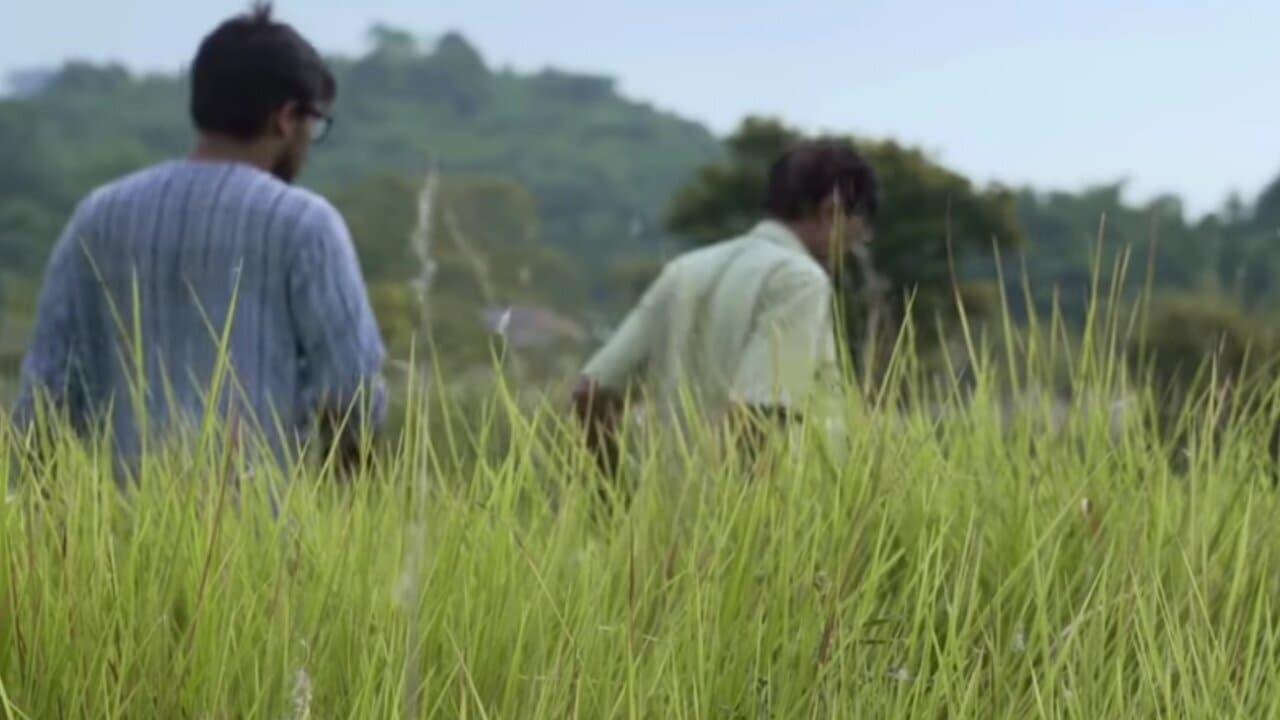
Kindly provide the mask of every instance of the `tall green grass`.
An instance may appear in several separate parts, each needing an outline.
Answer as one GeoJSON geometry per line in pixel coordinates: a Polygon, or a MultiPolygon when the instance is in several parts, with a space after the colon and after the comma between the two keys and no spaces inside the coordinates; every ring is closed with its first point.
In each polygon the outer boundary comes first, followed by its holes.
{"type": "Polygon", "coordinates": [[[1208,368],[1202,390],[1170,419],[1119,354],[1130,320],[1117,312],[1093,321],[1081,340],[1068,342],[1058,323],[1003,333],[994,345],[966,323],[960,353],[942,353],[940,373],[927,367],[908,327],[874,385],[847,387],[838,432],[821,423],[771,431],[769,452],[751,464],[717,446],[706,426],[678,435],[662,424],[631,428],[623,483],[635,491],[628,504],[601,501],[600,478],[556,396],[530,405],[501,383],[480,402],[461,400],[441,378],[403,388],[404,422],[359,476],[341,481],[320,461],[285,477],[270,467],[247,468],[213,429],[148,455],[137,487],[119,492],[102,445],[57,433],[43,469],[12,472],[0,514],[0,706],[9,718],[360,718],[1163,717],[1269,717],[1280,715],[1280,513],[1267,446],[1273,386],[1236,387],[1229,403],[1208,368]],[[1037,389],[1064,366],[1075,399],[1065,411],[1037,389]],[[286,487],[278,508],[266,498],[268,487],[286,487]]]}

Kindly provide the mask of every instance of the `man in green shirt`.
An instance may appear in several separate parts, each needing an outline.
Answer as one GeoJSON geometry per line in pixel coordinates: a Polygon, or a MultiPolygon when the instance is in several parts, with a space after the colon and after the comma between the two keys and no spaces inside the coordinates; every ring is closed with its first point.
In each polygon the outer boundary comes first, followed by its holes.
{"type": "Polygon", "coordinates": [[[743,236],[683,255],[667,265],[607,344],[589,361],[574,395],[576,412],[586,426],[588,441],[607,472],[617,468],[616,432],[627,386],[643,376],[653,399],[676,413],[693,405],[711,423],[762,414],[791,419],[806,407],[820,387],[818,378],[837,369],[831,273],[852,244],[869,241],[871,222],[879,205],[876,174],[847,141],[821,140],[799,144],[774,162],[769,174],[765,219],[743,236]]]}

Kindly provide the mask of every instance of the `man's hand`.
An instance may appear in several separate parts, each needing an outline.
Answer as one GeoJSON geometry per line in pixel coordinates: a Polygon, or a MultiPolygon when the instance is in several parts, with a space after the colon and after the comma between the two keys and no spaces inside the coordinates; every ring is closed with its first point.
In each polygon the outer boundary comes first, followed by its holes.
{"type": "Polygon", "coordinates": [[[368,461],[368,446],[366,433],[372,432],[371,428],[362,426],[357,416],[353,414],[343,415],[333,412],[322,413],[319,419],[320,447],[327,453],[332,453],[337,477],[348,481],[354,478],[368,461]]]}
{"type": "Polygon", "coordinates": [[[782,406],[756,406],[739,404],[733,407],[730,415],[731,433],[746,461],[756,475],[764,473],[772,459],[770,441],[776,430],[784,428],[801,419],[799,415],[782,406]]]}
{"type": "Polygon", "coordinates": [[[603,473],[613,478],[619,469],[619,454],[617,438],[618,429],[626,398],[618,391],[603,387],[590,378],[584,377],[574,391],[573,400],[575,415],[584,426],[587,443],[603,473]]]}

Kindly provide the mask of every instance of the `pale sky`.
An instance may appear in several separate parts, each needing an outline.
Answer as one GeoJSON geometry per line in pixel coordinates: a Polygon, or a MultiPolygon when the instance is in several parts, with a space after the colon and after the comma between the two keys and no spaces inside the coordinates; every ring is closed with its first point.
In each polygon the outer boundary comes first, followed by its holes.
{"type": "MultiPolygon", "coordinates": [[[[722,134],[751,111],[775,114],[808,129],[850,131],[917,144],[973,178],[1067,189],[1128,177],[1134,200],[1174,191],[1196,212],[1216,209],[1233,189],[1250,198],[1280,171],[1280,3],[1275,0],[970,0],[847,1],[651,0],[624,2],[558,0],[278,0],[277,11],[324,50],[357,53],[365,47],[365,30],[379,20],[428,37],[456,28],[473,41],[492,65],[533,71],[549,65],[616,76],[624,93],[706,123],[722,134]]],[[[201,36],[219,20],[248,4],[239,0],[7,0],[0,24],[0,73],[75,58],[122,61],[133,68],[173,70],[188,61],[201,36]]]]}

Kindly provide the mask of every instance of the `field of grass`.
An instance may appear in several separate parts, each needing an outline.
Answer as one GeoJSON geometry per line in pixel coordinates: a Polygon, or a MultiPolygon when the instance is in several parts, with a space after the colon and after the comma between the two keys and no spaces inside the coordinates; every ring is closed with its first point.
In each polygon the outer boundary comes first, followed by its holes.
{"type": "MultiPolygon", "coordinates": [[[[651,433],[631,447],[631,503],[609,509],[600,498],[598,478],[560,404],[518,405],[502,387],[464,415],[449,392],[409,388],[404,424],[361,477],[343,485],[318,466],[289,479],[245,471],[211,432],[190,446],[150,457],[138,489],[118,493],[101,452],[62,437],[42,474],[11,475],[0,515],[0,705],[6,718],[355,718],[1272,717],[1280,713],[1280,502],[1272,485],[1267,402],[1220,405],[1213,388],[1177,416],[1178,433],[1156,430],[1154,398],[1136,391],[1121,423],[1109,403],[1078,401],[1065,414],[1028,390],[1046,356],[1025,345],[1008,353],[1024,371],[998,381],[979,352],[965,392],[954,379],[929,383],[904,351],[877,393],[849,392],[840,435],[817,426],[773,432],[766,455],[750,466],[718,452],[712,442],[651,433]],[[275,513],[264,495],[268,485],[286,488],[275,513]],[[1025,398],[1010,415],[1009,389],[1025,398]]],[[[1117,396],[1127,383],[1105,342],[1077,351],[1070,369],[1077,398],[1117,396]]]]}

